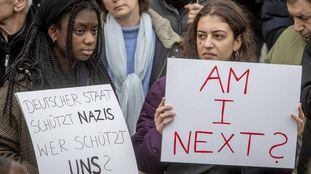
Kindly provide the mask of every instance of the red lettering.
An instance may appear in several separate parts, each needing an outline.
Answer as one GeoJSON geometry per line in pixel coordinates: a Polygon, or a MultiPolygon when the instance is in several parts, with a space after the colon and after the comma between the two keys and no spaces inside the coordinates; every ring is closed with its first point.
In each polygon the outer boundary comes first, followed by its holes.
{"type": "Polygon", "coordinates": [[[222,102],[221,115],[221,121],[219,122],[213,122],[213,124],[222,124],[229,125],[232,123],[224,122],[225,105],[225,103],[228,102],[233,102],[233,100],[225,99],[215,99],[215,101],[219,101],[222,102]]]}
{"type": "Polygon", "coordinates": [[[233,154],[234,152],[229,143],[229,141],[233,138],[234,134],[230,134],[232,135],[228,138],[230,139],[226,139],[226,138],[222,132],[221,134],[224,140],[225,141],[223,145],[218,151],[218,154],[225,146],[229,146],[228,147],[233,154]]]}
{"type": "Polygon", "coordinates": [[[253,134],[254,135],[262,135],[260,136],[264,135],[264,133],[260,133],[250,132],[240,132],[240,134],[250,135],[249,136],[248,141],[247,152],[247,156],[249,156],[250,152],[251,142],[253,134]]]}
{"type": "Polygon", "coordinates": [[[233,75],[236,81],[240,81],[242,78],[242,77],[246,75],[246,79],[244,87],[244,94],[247,94],[248,83],[250,70],[248,69],[239,77],[237,76],[232,67],[231,66],[229,73],[227,88],[227,93],[231,92],[230,91],[231,80],[231,76],[233,75]]]}
{"type": "Polygon", "coordinates": [[[206,85],[209,80],[218,80],[223,94],[224,92],[224,90],[221,79],[219,75],[219,72],[217,66],[214,66],[214,67],[208,76],[203,84],[200,89],[200,93],[206,85]],[[216,74],[216,76],[212,76],[215,70],[216,74]]]}
{"type": "Polygon", "coordinates": [[[207,141],[202,141],[198,140],[198,134],[213,134],[213,132],[201,131],[196,131],[195,134],[194,150],[195,153],[213,153],[213,151],[207,150],[198,150],[197,147],[197,143],[207,143],[207,141]]]}
{"type": "Polygon", "coordinates": [[[269,153],[272,158],[281,159],[285,157],[283,156],[276,156],[272,154],[272,150],[280,146],[281,146],[285,145],[288,141],[288,139],[287,135],[281,132],[277,132],[273,134],[276,135],[280,135],[284,137],[285,139],[283,143],[281,143],[274,145],[270,148],[269,153]]]}
{"type": "Polygon", "coordinates": [[[184,151],[188,154],[189,154],[190,146],[191,130],[189,133],[188,137],[188,141],[187,148],[186,148],[181,139],[178,133],[175,131],[174,134],[174,155],[176,154],[177,140],[178,138],[179,143],[182,147],[184,151]]]}

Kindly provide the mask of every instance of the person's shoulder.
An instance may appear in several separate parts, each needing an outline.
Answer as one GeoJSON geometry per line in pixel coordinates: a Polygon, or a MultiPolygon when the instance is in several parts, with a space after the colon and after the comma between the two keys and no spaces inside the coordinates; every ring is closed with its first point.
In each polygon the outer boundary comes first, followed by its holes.
{"type": "Polygon", "coordinates": [[[173,44],[178,43],[181,41],[181,37],[174,31],[168,19],[167,19],[163,17],[154,10],[150,8],[147,12],[149,15],[151,19],[153,28],[157,36],[165,48],[171,48],[173,44]]]}
{"type": "Polygon", "coordinates": [[[290,64],[295,65],[293,64],[299,65],[301,62],[304,47],[305,47],[306,43],[302,38],[299,33],[295,32],[293,26],[291,26],[286,29],[283,32],[279,37],[276,42],[272,48],[269,52],[265,60],[267,63],[286,64],[290,64]]]}
{"type": "Polygon", "coordinates": [[[292,26],[294,25],[290,26],[284,30],[282,34],[281,34],[279,39],[281,39],[285,41],[288,40],[288,41],[295,40],[299,41],[300,42],[304,42],[302,38],[299,33],[294,30],[294,26],[292,26]]]}

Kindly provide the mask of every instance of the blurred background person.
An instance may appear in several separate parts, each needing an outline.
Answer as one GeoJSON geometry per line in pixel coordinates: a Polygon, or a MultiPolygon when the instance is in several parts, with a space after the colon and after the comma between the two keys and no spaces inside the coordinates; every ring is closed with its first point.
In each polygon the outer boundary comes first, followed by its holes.
{"type": "Polygon", "coordinates": [[[0,0],[0,81],[7,72],[10,66],[14,61],[20,52],[24,44],[28,30],[29,30],[30,26],[34,19],[35,7],[31,5],[33,0],[17,0],[19,1],[11,0],[0,0]]]}
{"type": "Polygon", "coordinates": [[[104,13],[104,40],[103,53],[102,58],[106,64],[111,78],[115,86],[116,92],[131,136],[135,133],[137,120],[143,103],[151,85],[154,81],[166,74],[166,61],[168,56],[179,54],[179,50],[174,49],[170,51],[171,47],[180,42],[180,37],[173,30],[168,20],[162,17],[154,11],[149,8],[148,0],[96,0],[101,5],[104,13]]]}

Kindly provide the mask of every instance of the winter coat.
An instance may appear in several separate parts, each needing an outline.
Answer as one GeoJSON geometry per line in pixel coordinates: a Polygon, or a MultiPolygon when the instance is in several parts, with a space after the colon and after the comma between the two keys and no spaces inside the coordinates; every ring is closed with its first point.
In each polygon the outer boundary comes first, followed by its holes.
{"type": "Polygon", "coordinates": [[[265,60],[266,63],[282,64],[295,65],[300,65],[301,63],[303,51],[306,44],[306,43],[302,38],[299,33],[295,32],[293,28],[293,26],[290,26],[282,33],[272,48],[269,52],[265,60]]]}
{"type": "Polygon", "coordinates": [[[262,19],[263,23],[262,25],[262,29],[264,40],[267,45],[268,49],[270,50],[282,32],[289,26],[293,23],[287,9],[286,4],[283,0],[264,0],[263,6],[262,9],[262,19]]]}
{"type": "Polygon", "coordinates": [[[311,41],[309,41],[306,46],[303,53],[302,60],[302,77],[301,96],[301,100],[304,113],[307,118],[303,136],[300,159],[299,158],[298,170],[297,172],[302,174],[307,173],[309,174],[311,171],[311,150],[310,152],[311,144],[311,140],[310,142],[311,134],[311,41]]]}
{"type": "Polygon", "coordinates": [[[34,20],[35,8],[34,6],[31,6],[28,12],[26,20],[24,25],[21,30],[16,33],[8,38],[8,42],[5,41],[4,37],[3,37],[0,32],[0,80],[4,77],[7,72],[8,69],[15,60],[18,55],[20,52],[23,46],[29,29],[33,20],[34,20]]]}

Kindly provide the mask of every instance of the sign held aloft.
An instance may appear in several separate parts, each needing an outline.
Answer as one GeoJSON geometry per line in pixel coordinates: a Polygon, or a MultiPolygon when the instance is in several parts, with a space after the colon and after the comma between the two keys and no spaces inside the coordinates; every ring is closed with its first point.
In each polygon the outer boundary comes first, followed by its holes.
{"type": "Polygon", "coordinates": [[[98,85],[93,86],[48,90],[25,92],[17,93],[16,95],[20,105],[30,132],[38,164],[39,172],[46,174],[62,173],[66,174],[83,173],[109,173],[113,174],[134,173],[138,173],[135,157],[127,127],[116,97],[110,85],[98,85]]]}
{"type": "Polygon", "coordinates": [[[172,59],[168,60],[168,69],[166,83],[166,102],[173,105],[173,110],[176,114],[174,121],[164,129],[162,144],[161,160],[169,162],[199,163],[204,164],[250,166],[284,168],[294,168],[297,133],[296,122],[291,119],[290,114],[298,113],[301,77],[301,67],[297,66],[234,62],[185,59],[172,59]]]}

